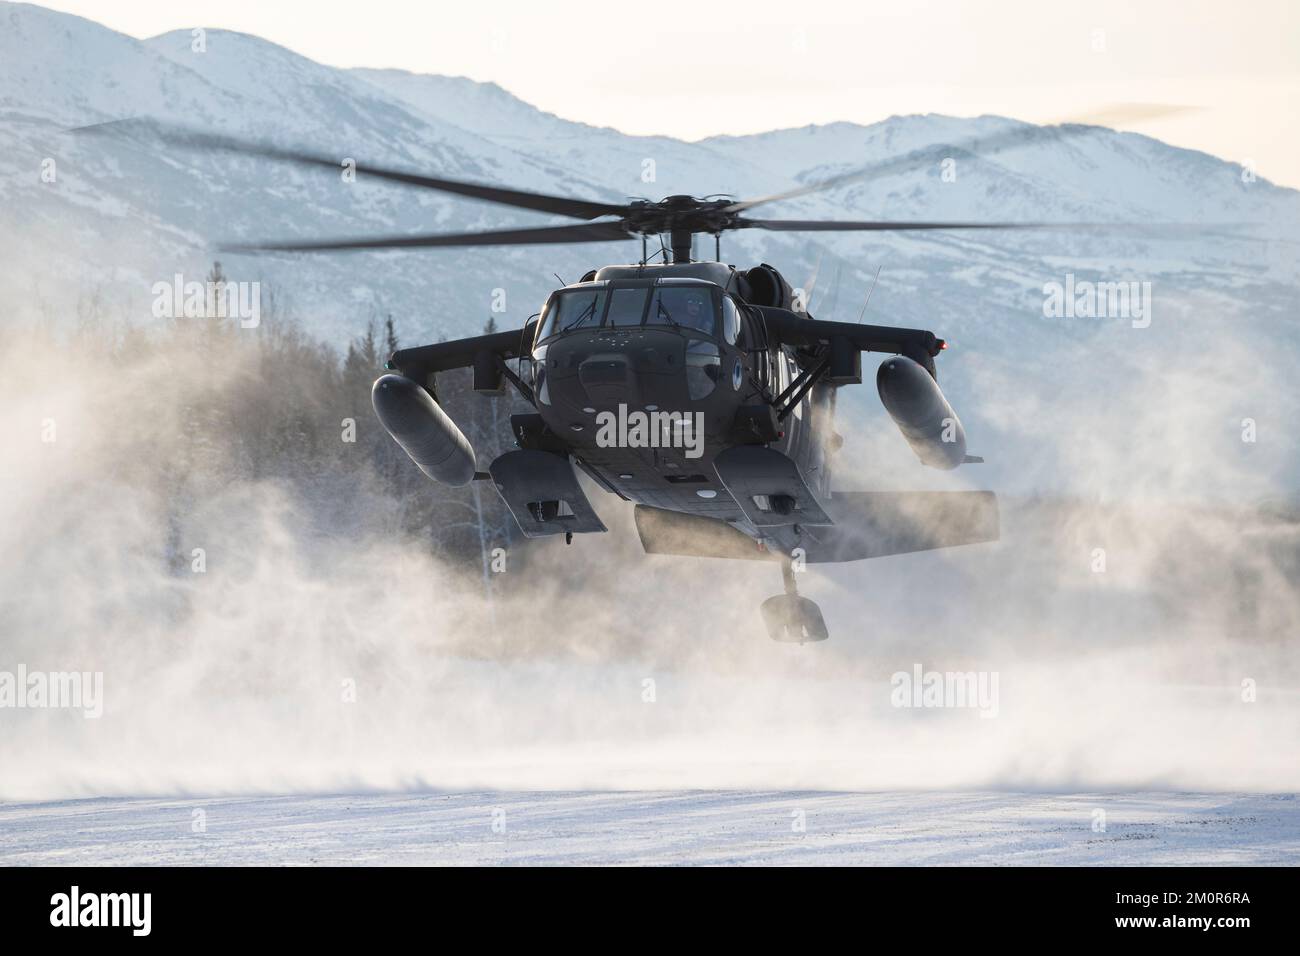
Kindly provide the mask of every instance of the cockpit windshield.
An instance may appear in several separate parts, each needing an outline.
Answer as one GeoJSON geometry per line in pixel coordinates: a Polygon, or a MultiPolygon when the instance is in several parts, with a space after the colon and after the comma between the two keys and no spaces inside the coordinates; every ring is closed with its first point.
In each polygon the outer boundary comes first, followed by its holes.
{"type": "Polygon", "coordinates": [[[603,287],[560,291],[554,295],[545,316],[544,325],[538,337],[539,341],[558,333],[575,329],[599,326],[603,316],[607,289],[603,287]]]}
{"type": "Polygon", "coordinates": [[[645,287],[616,287],[611,290],[609,306],[604,326],[618,328],[641,325],[649,290],[645,287]]]}
{"type": "Polygon", "coordinates": [[[704,286],[690,286],[660,285],[655,288],[646,321],[649,325],[673,325],[699,332],[709,336],[715,336],[717,332],[717,313],[714,296],[709,288],[704,286]]]}
{"type": "Polygon", "coordinates": [[[716,338],[719,326],[717,289],[700,283],[682,284],[661,282],[654,284],[600,286],[559,290],[551,297],[537,338],[538,342],[557,334],[578,329],[605,328],[629,328],[644,325],[671,326],[716,338]]]}

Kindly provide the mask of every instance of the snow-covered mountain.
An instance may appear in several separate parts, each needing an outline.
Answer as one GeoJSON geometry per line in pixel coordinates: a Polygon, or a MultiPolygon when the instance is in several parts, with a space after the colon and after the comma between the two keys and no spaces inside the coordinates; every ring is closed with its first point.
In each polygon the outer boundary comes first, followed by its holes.
{"type": "MultiPolygon", "coordinates": [[[[139,116],[440,175],[602,200],[676,193],[762,195],[892,157],[910,157],[895,173],[767,207],[772,217],[1185,222],[1203,226],[1158,237],[1142,232],[852,233],[803,236],[750,231],[724,237],[724,259],[738,263],[773,262],[798,285],[818,269],[812,311],[820,317],[856,321],[879,268],[869,321],[932,328],[958,345],[943,362],[944,385],[968,424],[973,452],[1003,455],[982,476],[1033,487],[1069,480],[1104,456],[1121,466],[1137,445],[1178,461],[1176,470],[1116,470],[1096,491],[1213,489],[1222,497],[1273,495],[1293,486],[1300,462],[1280,423],[1300,412],[1289,378],[1298,358],[1293,307],[1300,278],[1300,193],[1246,175],[1240,166],[1139,135],[1098,128],[1040,128],[998,117],[899,116],[867,127],[841,123],[688,143],[664,137],[634,137],[545,114],[492,84],[396,71],[330,68],[255,37],[210,28],[199,50],[189,30],[138,41],[86,20],[24,4],[0,3],[0,286],[6,322],[74,316],[92,305],[148,324],[154,282],[204,276],[221,241],[540,225],[561,220],[502,207],[227,155],[152,149],[66,132],[69,128],[139,116]],[[1152,322],[1044,316],[1045,284],[1075,279],[1150,282],[1152,322]],[[1239,433],[1245,417],[1278,422],[1272,441],[1243,450],[1239,433]],[[1014,146],[969,151],[963,143],[1016,129],[1025,134],[1014,146]],[[1121,449],[1098,440],[1118,427],[1126,437],[1121,449]],[[1234,464],[1206,483],[1207,461],[1234,464]],[[1069,441],[1061,440],[1062,415],[1071,421],[1069,441]]],[[[317,336],[342,343],[375,314],[392,313],[405,342],[471,333],[490,317],[495,289],[507,292],[499,326],[520,325],[561,277],[569,282],[594,265],[634,258],[639,246],[628,242],[572,246],[292,256],[219,256],[230,278],[263,281],[317,336]]],[[[885,443],[861,442],[858,461],[883,467],[906,460],[892,434],[885,443]]],[[[846,395],[846,415],[875,406],[870,385],[846,395]]]]}

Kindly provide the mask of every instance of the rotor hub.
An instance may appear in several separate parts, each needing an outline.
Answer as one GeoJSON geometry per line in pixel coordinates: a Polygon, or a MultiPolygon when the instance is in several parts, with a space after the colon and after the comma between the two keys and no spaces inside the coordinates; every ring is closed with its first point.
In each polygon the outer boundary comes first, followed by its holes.
{"type": "Polygon", "coordinates": [[[704,200],[687,195],[673,195],[656,202],[643,200],[632,203],[622,223],[630,232],[644,235],[709,233],[715,235],[731,228],[737,217],[728,208],[732,202],[726,199],[704,200]]]}

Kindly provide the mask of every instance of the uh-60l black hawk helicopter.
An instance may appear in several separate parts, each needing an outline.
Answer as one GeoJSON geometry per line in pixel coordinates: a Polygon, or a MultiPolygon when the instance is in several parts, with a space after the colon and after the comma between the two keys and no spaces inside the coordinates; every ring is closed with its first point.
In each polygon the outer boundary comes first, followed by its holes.
{"type": "MultiPolygon", "coordinates": [[[[641,261],[592,270],[549,296],[541,312],[519,329],[394,351],[372,390],[374,408],[383,426],[428,477],[452,486],[489,479],[527,537],[606,532],[577,478],[576,467],[601,488],[635,504],[635,523],[646,553],[780,561],[785,591],[761,604],[769,636],[782,641],[822,641],[828,633],[819,607],[797,593],[794,569],[804,563],[839,562],[998,540],[998,506],[993,492],[844,492],[831,489],[831,462],[842,441],[832,424],[837,391],[862,382],[862,352],[886,353],[875,379],[881,401],[922,463],[943,470],[981,459],[967,455],[963,427],[937,384],[935,360],[946,344],[931,331],[813,319],[778,269],[764,263],[744,270],[720,262],[720,234],[744,228],[794,232],[1052,228],[1077,228],[1095,224],[782,220],[749,218],[754,207],[906,167],[915,158],[904,158],[752,201],[682,195],[616,204],[527,192],[358,164],[357,175],[586,221],[576,224],[484,232],[233,245],[228,251],[332,251],[597,242],[641,237],[641,261]],[[508,382],[536,411],[510,420],[517,446],[478,471],[473,448],[437,402],[437,374],[471,368],[475,392],[499,396],[508,382]],[[718,262],[691,259],[694,237],[713,236],[718,262]],[[658,237],[664,262],[651,262],[646,254],[646,237],[658,237]]],[[[182,146],[235,152],[338,170],[333,158],[204,135],[167,136],[182,146]]],[[[1008,145],[1021,131],[985,139],[983,146],[1008,145]]]]}

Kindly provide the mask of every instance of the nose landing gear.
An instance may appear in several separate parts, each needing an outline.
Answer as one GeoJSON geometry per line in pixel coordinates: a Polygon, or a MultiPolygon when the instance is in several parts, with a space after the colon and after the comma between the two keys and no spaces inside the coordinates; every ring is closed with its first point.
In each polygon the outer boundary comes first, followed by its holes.
{"type": "Polygon", "coordinates": [[[798,594],[791,560],[787,557],[783,560],[782,571],[785,593],[768,598],[760,607],[770,638],[777,641],[801,643],[826,640],[828,633],[821,611],[816,603],[798,594]]]}

